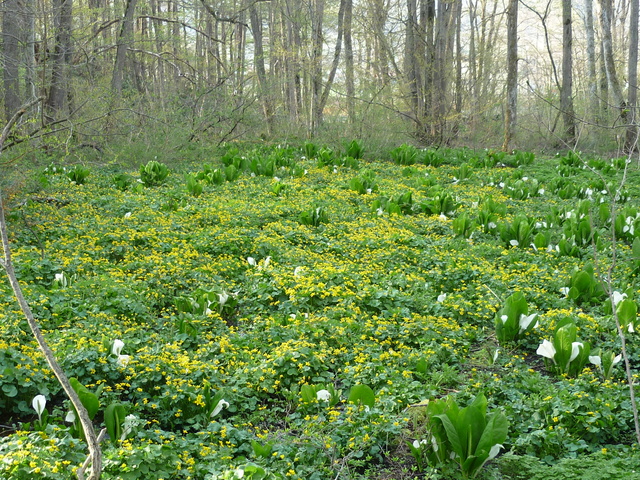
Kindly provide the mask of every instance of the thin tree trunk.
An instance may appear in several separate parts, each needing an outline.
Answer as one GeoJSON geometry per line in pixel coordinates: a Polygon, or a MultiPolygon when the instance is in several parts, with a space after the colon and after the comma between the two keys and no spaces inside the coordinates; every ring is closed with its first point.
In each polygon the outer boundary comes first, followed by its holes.
{"type": "Polygon", "coordinates": [[[353,125],[355,122],[355,94],[354,71],[354,62],[352,36],[353,0],[345,0],[344,25],[345,66],[345,76],[347,100],[347,108],[349,123],[353,125]]]}
{"type": "Polygon", "coordinates": [[[327,102],[335,77],[339,63],[342,45],[342,40],[344,32],[344,22],[345,0],[341,0],[338,15],[337,37],[332,64],[318,107],[319,111],[319,125],[321,125],[323,118],[323,112],[327,102]]]}
{"type": "Polygon", "coordinates": [[[4,97],[5,119],[9,121],[22,104],[20,92],[19,69],[21,61],[20,46],[20,42],[22,35],[20,24],[20,19],[21,15],[19,1],[17,0],[5,0],[3,7],[2,35],[3,43],[3,63],[4,97]]]}
{"type": "Polygon", "coordinates": [[[463,92],[462,60],[462,43],[461,34],[462,12],[462,0],[457,0],[456,7],[455,22],[456,20],[456,63],[455,92],[455,105],[456,121],[457,123],[462,112],[463,92]]]}
{"type": "Polygon", "coordinates": [[[604,62],[609,89],[613,98],[613,102],[619,110],[622,123],[626,123],[626,108],[619,80],[616,72],[612,40],[612,0],[601,0],[601,19],[602,33],[603,55],[604,62]]]}
{"type": "Polygon", "coordinates": [[[517,103],[517,88],[518,74],[517,63],[518,59],[517,36],[518,0],[509,0],[507,15],[507,84],[506,89],[507,97],[505,113],[505,132],[503,145],[502,148],[504,152],[509,151],[510,147],[514,140],[516,123],[517,103]]]}
{"type": "Polygon", "coordinates": [[[573,43],[572,28],[571,0],[562,0],[563,29],[563,50],[562,73],[561,104],[561,109],[563,116],[565,131],[565,142],[571,144],[575,138],[575,123],[572,92],[572,81],[573,83],[572,70],[573,63],[572,56],[572,41],[573,43]]]}
{"type": "Polygon", "coordinates": [[[588,87],[589,109],[591,118],[597,120],[600,115],[600,109],[597,88],[596,58],[595,51],[595,37],[593,19],[593,0],[585,0],[585,26],[587,47],[586,47],[588,70],[588,87]]]}
{"type": "Polygon", "coordinates": [[[55,44],[52,56],[52,78],[49,92],[49,96],[46,103],[47,109],[47,121],[52,121],[64,108],[67,103],[69,95],[69,70],[68,61],[71,56],[71,45],[72,15],[73,0],[54,0],[54,8],[55,44]]]}
{"type": "Polygon", "coordinates": [[[470,119],[472,124],[471,129],[475,129],[475,119],[478,107],[478,92],[477,61],[476,46],[477,14],[477,4],[474,3],[473,0],[469,0],[469,23],[470,27],[469,48],[469,66],[471,101],[470,119]]]}
{"type": "Polygon", "coordinates": [[[117,96],[121,95],[122,91],[123,74],[127,50],[133,39],[133,18],[137,2],[137,0],[127,0],[124,16],[117,42],[116,56],[111,83],[112,92],[117,96]]]}
{"type": "Polygon", "coordinates": [[[628,152],[637,148],[638,132],[637,98],[638,78],[638,30],[639,0],[631,0],[630,7],[629,42],[628,79],[628,99],[627,106],[630,112],[629,119],[629,125],[626,134],[626,148],[628,152]]]}
{"type": "Polygon", "coordinates": [[[35,99],[37,95],[36,86],[36,72],[35,49],[35,8],[36,10],[35,0],[25,0],[25,47],[24,51],[25,67],[25,96],[28,101],[35,99]]]}
{"type": "Polygon", "coordinates": [[[249,10],[251,26],[253,31],[254,47],[254,59],[262,101],[264,114],[267,126],[267,135],[272,136],[274,129],[274,119],[269,89],[266,72],[264,55],[262,29],[262,25],[258,16],[256,5],[254,3],[249,10]]]}
{"type": "Polygon", "coordinates": [[[311,133],[312,137],[317,132],[322,120],[322,114],[320,101],[322,93],[322,71],[323,23],[325,0],[315,0],[315,10],[312,19],[312,90],[311,133]]]}

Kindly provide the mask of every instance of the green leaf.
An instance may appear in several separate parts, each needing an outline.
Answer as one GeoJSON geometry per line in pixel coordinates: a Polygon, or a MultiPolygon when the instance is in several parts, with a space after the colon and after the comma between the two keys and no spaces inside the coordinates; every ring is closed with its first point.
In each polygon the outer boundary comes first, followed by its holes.
{"type": "Polygon", "coordinates": [[[91,392],[75,378],[71,377],[69,380],[72,387],[76,392],[82,404],[87,411],[89,418],[92,419],[94,418],[99,409],[100,405],[97,395],[91,392]]]}
{"type": "Polygon", "coordinates": [[[435,417],[440,420],[445,431],[451,448],[456,455],[462,460],[464,453],[464,448],[462,442],[455,425],[451,420],[449,416],[449,412],[437,416],[435,417]]]}
{"type": "Polygon", "coordinates": [[[254,454],[258,457],[261,457],[266,459],[270,457],[271,455],[273,444],[271,443],[267,443],[263,445],[256,441],[257,440],[252,440],[251,443],[254,454]]]}
{"type": "Polygon", "coordinates": [[[375,401],[375,394],[372,389],[368,386],[363,384],[359,384],[352,387],[349,394],[348,398],[348,402],[353,403],[365,405],[371,408],[373,408],[375,401]]]}
{"type": "Polygon", "coordinates": [[[301,385],[301,394],[302,400],[306,403],[310,404],[315,402],[317,398],[317,393],[315,387],[307,384],[301,385]]]}
{"type": "Polygon", "coordinates": [[[640,237],[636,237],[633,242],[632,249],[633,256],[636,261],[640,261],[640,237]]]}
{"type": "Polygon", "coordinates": [[[566,372],[567,370],[572,350],[572,343],[576,340],[577,328],[573,322],[569,323],[566,323],[560,326],[556,331],[553,342],[556,351],[555,358],[556,364],[561,368],[562,372],[566,372]]]}
{"type": "Polygon", "coordinates": [[[122,404],[114,403],[108,406],[105,410],[104,417],[105,425],[110,438],[114,446],[119,441],[122,435],[122,427],[126,414],[126,409],[122,404]]]}
{"type": "Polygon", "coordinates": [[[579,271],[574,277],[572,283],[575,288],[581,293],[585,292],[589,292],[591,288],[593,280],[591,276],[585,271],[579,271]]]}
{"type": "Polygon", "coordinates": [[[13,397],[17,396],[18,392],[17,388],[13,385],[9,384],[3,384],[2,386],[2,390],[7,397],[13,397]]]}
{"type": "Polygon", "coordinates": [[[625,327],[631,323],[634,322],[637,317],[637,305],[635,301],[627,298],[619,302],[616,308],[616,311],[620,324],[625,327]]]}

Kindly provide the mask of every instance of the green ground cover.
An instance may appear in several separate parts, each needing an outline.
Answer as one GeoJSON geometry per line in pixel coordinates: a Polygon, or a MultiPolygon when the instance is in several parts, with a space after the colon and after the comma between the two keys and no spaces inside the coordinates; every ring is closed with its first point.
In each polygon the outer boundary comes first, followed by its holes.
{"type": "MultiPolygon", "coordinates": [[[[489,151],[421,151],[404,146],[383,158],[363,158],[351,144],[350,156],[309,145],[305,148],[277,147],[235,151],[165,171],[159,164],[128,173],[115,166],[84,169],[52,165],[35,175],[43,190],[10,198],[8,219],[18,277],[47,338],[66,372],[97,395],[101,406],[93,421],[101,428],[108,405],[123,405],[127,418],[115,437],[104,443],[104,479],[204,479],[243,478],[342,479],[460,478],[465,474],[494,478],[574,478],[633,478],[640,463],[623,363],[614,361],[621,350],[609,299],[597,286],[613,257],[611,230],[617,233],[612,289],[625,295],[629,307],[638,291],[639,248],[638,175],[632,163],[613,219],[609,208],[624,171],[625,159],[587,159],[588,169],[575,154],[542,160],[520,151],[511,156],[489,151]],[[496,431],[484,458],[477,448],[477,470],[462,465],[469,450],[451,461],[455,446],[436,405],[466,407],[484,394],[486,405],[473,411],[480,429],[496,431]],[[545,339],[560,349],[562,337],[577,354],[566,366],[535,353],[545,339]],[[509,338],[507,299],[517,292],[523,294],[513,320],[516,334],[509,338]],[[502,440],[496,422],[504,416],[509,429],[502,440]],[[432,446],[439,438],[447,456],[440,459],[432,446]],[[597,260],[593,277],[587,268],[597,260]],[[483,469],[481,463],[499,451],[483,469]]],[[[68,405],[35,345],[5,279],[0,285],[0,409],[6,430],[0,441],[0,477],[11,479],[65,479],[85,459],[85,448],[67,417],[68,405]],[[35,395],[45,395],[48,420],[39,422],[31,403],[35,395]]],[[[637,376],[639,347],[633,333],[627,335],[631,366],[637,376]]],[[[635,328],[636,312],[624,319],[626,331],[635,328]]]]}

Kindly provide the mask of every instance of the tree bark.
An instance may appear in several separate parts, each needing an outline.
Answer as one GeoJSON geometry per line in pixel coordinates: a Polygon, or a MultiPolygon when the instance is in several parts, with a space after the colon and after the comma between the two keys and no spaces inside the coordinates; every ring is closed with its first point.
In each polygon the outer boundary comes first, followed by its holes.
{"type": "Polygon", "coordinates": [[[133,18],[137,2],[137,0],[127,0],[124,16],[117,42],[116,55],[111,84],[112,92],[117,96],[121,96],[122,90],[123,76],[127,50],[133,41],[133,18]]]}
{"type": "Polygon", "coordinates": [[[504,140],[502,148],[505,152],[509,151],[510,147],[514,140],[515,134],[517,106],[517,92],[518,70],[517,66],[518,58],[518,40],[517,36],[518,0],[509,0],[507,15],[507,78],[506,93],[507,97],[505,113],[505,131],[504,140]]]}
{"type": "Polygon", "coordinates": [[[331,68],[321,96],[318,108],[319,110],[319,125],[321,125],[323,120],[323,113],[327,103],[328,99],[335,77],[339,63],[342,46],[342,40],[344,32],[344,26],[345,0],[340,0],[340,5],[338,15],[337,35],[336,44],[334,51],[334,56],[331,68]]]}
{"type": "Polygon", "coordinates": [[[345,0],[344,25],[345,68],[345,77],[347,100],[347,108],[349,123],[353,125],[355,122],[355,93],[354,70],[354,63],[352,35],[353,0],[345,0]]]}
{"type": "Polygon", "coordinates": [[[259,87],[267,129],[267,133],[269,136],[273,135],[274,129],[274,118],[267,77],[265,65],[265,55],[263,45],[262,25],[258,15],[257,9],[255,3],[249,8],[250,19],[254,42],[254,61],[258,79],[259,87]]]}
{"type": "Polygon", "coordinates": [[[588,71],[588,93],[590,117],[597,121],[600,115],[600,109],[597,88],[596,58],[595,49],[595,36],[593,18],[593,0],[585,0],[585,15],[584,19],[586,36],[586,47],[588,71]]]}
{"type": "Polygon", "coordinates": [[[563,29],[563,49],[562,72],[561,105],[561,109],[563,116],[565,131],[564,133],[565,141],[569,144],[573,143],[575,136],[575,122],[572,92],[572,85],[573,81],[572,70],[573,65],[572,50],[573,35],[572,34],[572,23],[571,0],[562,0],[563,29]]]}
{"type": "Polygon", "coordinates": [[[603,58],[609,90],[613,98],[614,105],[619,109],[621,122],[626,124],[626,106],[616,71],[613,51],[612,30],[612,17],[613,13],[612,4],[612,0],[601,0],[601,17],[602,36],[603,58]]]}
{"type": "Polygon", "coordinates": [[[637,96],[638,80],[638,30],[639,4],[639,0],[631,0],[630,5],[629,44],[628,75],[628,99],[627,106],[630,112],[629,119],[629,124],[626,134],[626,148],[628,152],[637,149],[638,133],[637,96]]]}
{"type": "Polygon", "coordinates": [[[19,69],[21,61],[20,43],[22,36],[20,25],[21,12],[20,11],[20,5],[18,0],[6,0],[4,3],[4,10],[2,24],[3,56],[4,63],[3,68],[5,119],[8,121],[20,107],[22,103],[21,99],[20,88],[19,69]]]}
{"type": "Polygon", "coordinates": [[[323,39],[323,24],[325,0],[315,0],[314,9],[314,13],[312,17],[312,98],[311,125],[310,132],[311,136],[316,134],[322,120],[321,102],[322,88],[322,61],[323,39]]]}
{"type": "Polygon", "coordinates": [[[69,65],[71,57],[71,46],[72,14],[73,0],[54,0],[54,8],[55,44],[52,56],[52,76],[48,99],[46,103],[47,111],[46,121],[49,122],[54,120],[67,105],[69,94],[69,65]]]}

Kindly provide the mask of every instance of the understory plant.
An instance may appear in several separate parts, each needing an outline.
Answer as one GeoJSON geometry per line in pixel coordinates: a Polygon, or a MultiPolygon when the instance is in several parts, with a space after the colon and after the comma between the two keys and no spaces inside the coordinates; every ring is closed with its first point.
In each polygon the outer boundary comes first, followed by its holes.
{"type": "Polygon", "coordinates": [[[580,373],[589,361],[590,345],[584,341],[578,341],[577,334],[577,327],[572,317],[566,317],[558,323],[551,341],[545,339],[541,345],[537,348],[537,353],[545,358],[545,362],[548,369],[558,375],[565,374],[575,377],[580,373]]]}
{"type": "Polygon", "coordinates": [[[515,342],[521,338],[535,327],[537,323],[536,320],[537,314],[528,315],[528,305],[523,293],[518,291],[508,297],[502,309],[497,312],[495,319],[496,336],[501,344],[507,342],[515,342]]]}
{"type": "Polygon", "coordinates": [[[423,410],[418,417],[423,423],[423,437],[409,444],[410,449],[419,466],[424,467],[428,465],[437,467],[452,462],[456,463],[459,467],[463,478],[474,478],[486,463],[497,456],[507,438],[508,428],[508,420],[502,412],[487,413],[487,398],[481,393],[468,406],[461,408],[452,397],[434,400],[415,406],[423,410]]]}

